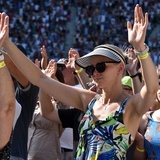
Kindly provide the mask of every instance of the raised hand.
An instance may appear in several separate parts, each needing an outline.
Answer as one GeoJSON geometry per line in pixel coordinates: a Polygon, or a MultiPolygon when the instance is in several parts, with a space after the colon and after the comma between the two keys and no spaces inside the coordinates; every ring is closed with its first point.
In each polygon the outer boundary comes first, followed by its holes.
{"type": "Polygon", "coordinates": [[[44,44],[41,48],[41,52],[42,58],[48,58],[45,46],[44,44]]]}
{"type": "Polygon", "coordinates": [[[34,62],[36,66],[40,68],[40,61],[37,59],[36,58],[34,62]]]}
{"type": "Polygon", "coordinates": [[[52,61],[49,61],[48,65],[44,72],[47,76],[51,78],[55,78],[56,80],[56,75],[55,77],[57,69],[57,65],[55,60],[50,60],[52,61]]]}
{"type": "Polygon", "coordinates": [[[127,59],[126,69],[131,75],[135,74],[137,72],[137,68],[138,60],[137,56],[132,48],[128,48],[127,53],[128,61],[127,59]]]}
{"type": "Polygon", "coordinates": [[[75,60],[80,57],[79,54],[80,53],[76,50],[72,48],[71,48],[68,53],[68,63],[66,65],[67,68],[71,68],[75,70],[76,66],[75,64],[75,60]]]}
{"type": "Polygon", "coordinates": [[[41,61],[41,65],[42,69],[46,69],[46,68],[48,64],[48,57],[45,45],[44,44],[41,48],[41,54],[42,58],[41,61]]]}
{"type": "Polygon", "coordinates": [[[145,17],[144,15],[141,7],[137,4],[134,11],[134,23],[132,27],[131,21],[130,23],[128,20],[127,24],[128,34],[128,42],[133,45],[133,46],[136,50],[140,51],[144,49],[144,43],[146,35],[146,32],[148,24],[148,13],[145,13],[145,17]]]}
{"type": "Polygon", "coordinates": [[[0,47],[4,45],[3,44],[6,38],[10,39],[9,38],[9,27],[8,29],[9,25],[9,17],[3,12],[4,13],[0,13],[0,47]]]}

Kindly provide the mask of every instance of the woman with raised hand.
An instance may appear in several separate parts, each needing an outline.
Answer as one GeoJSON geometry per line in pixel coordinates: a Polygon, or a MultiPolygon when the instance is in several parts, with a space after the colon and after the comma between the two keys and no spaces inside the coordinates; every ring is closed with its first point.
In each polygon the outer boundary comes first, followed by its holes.
{"type": "Polygon", "coordinates": [[[15,124],[15,122],[17,119],[15,110],[16,106],[15,95],[12,78],[11,77],[7,67],[4,61],[4,57],[2,53],[0,51],[0,159],[3,160],[9,160],[10,156],[12,140],[12,132],[14,128],[15,124]],[[15,121],[14,118],[14,117],[16,117],[15,121]]]}
{"type": "Polygon", "coordinates": [[[142,115],[146,112],[153,103],[155,98],[156,92],[158,88],[158,80],[155,67],[148,53],[149,49],[147,45],[144,45],[148,23],[148,14],[143,15],[142,8],[137,4],[134,11],[134,22],[133,27],[130,22],[127,22],[128,36],[128,41],[132,44],[141,64],[145,84],[138,94],[131,96],[125,93],[122,87],[121,82],[125,66],[125,58],[121,49],[113,45],[109,45],[107,44],[98,46],[90,53],[76,60],[77,65],[85,69],[86,73],[91,76],[98,87],[102,89],[102,94],[97,94],[88,90],[75,88],[61,83],[49,78],[37,67],[28,59],[23,55],[9,38],[9,17],[3,13],[0,15],[1,19],[1,29],[4,29],[5,35],[0,36],[0,40],[3,41],[3,46],[13,61],[31,82],[41,88],[48,94],[68,105],[73,106],[85,112],[84,116],[79,127],[80,131],[80,140],[75,159],[115,159],[125,159],[131,136],[134,138],[137,132],[142,115]]]}

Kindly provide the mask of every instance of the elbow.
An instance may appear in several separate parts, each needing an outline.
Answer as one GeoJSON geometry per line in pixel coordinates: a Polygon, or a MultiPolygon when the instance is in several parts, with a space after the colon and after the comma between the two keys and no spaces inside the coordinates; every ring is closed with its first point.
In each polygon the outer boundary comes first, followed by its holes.
{"type": "Polygon", "coordinates": [[[37,76],[36,78],[31,81],[32,84],[39,87],[40,89],[43,83],[44,85],[45,78],[48,76],[45,76],[42,72],[41,75],[37,76]]]}

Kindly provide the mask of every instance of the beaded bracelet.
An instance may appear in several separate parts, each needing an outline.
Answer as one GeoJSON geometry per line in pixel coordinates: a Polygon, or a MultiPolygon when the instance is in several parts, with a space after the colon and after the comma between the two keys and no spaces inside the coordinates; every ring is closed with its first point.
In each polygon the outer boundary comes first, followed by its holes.
{"type": "Polygon", "coordinates": [[[1,61],[0,64],[0,69],[4,67],[6,66],[4,65],[6,65],[4,61],[1,61]]]}
{"type": "Polygon", "coordinates": [[[137,56],[141,56],[146,54],[149,50],[149,48],[144,42],[144,44],[146,48],[142,51],[138,51],[134,49],[135,52],[137,56]]]}
{"type": "Polygon", "coordinates": [[[136,145],[136,150],[142,153],[146,152],[145,151],[145,149],[139,149],[136,145]]]}

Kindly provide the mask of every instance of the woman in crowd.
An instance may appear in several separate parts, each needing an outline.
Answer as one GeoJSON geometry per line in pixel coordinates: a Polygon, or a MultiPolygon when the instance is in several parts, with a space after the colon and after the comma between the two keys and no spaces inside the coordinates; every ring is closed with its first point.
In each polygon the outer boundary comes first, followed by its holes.
{"type": "MultiPolygon", "coordinates": [[[[38,99],[37,105],[34,112],[31,124],[30,123],[29,130],[28,149],[28,160],[40,159],[43,160],[51,160],[55,159],[58,160],[62,160],[61,153],[60,139],[59,139],[63,130],[62,126],[61,125],[57,123],[47,119],[42,116],[41,115],[41,110],[40,108],[41,104],[39,100],[38,99]]],[[[53,99],[51,99],[52,107],[52,109],[61,108],[67,107],[66,106],[59,102],[57,102],[53,99]]],[[[56,75],[56,80],[57,78],[60,82],[64,83],[64,79],[62,74],[60,70],[57,70],[56,75]]],[[[50,68],[49,64],[48,66],[45,70],[46,73],[50,68]]]]}
{"type": "Polygon", "coordinates": [[[84,68],[87,74],[92,77],[97,86],[102,89],[102,94],[98,95],[94,92],[89,91],[85,89],[81,89],[66,85],[49,78],[37,67],[28,59],[23,55],[9,38],[9,17],[3,13],[0,15],[1,19],[1,30],[0,39],[3,46],[11,58],[14,62],[31,82],[35,84],[45,91],[48,94],[52,96],[57,100],[61,101],[69,106],[73,106],[85,112],[85,114],[80,125],[80,140],[75,159],[125,159],[127,151],[129,147],[130,137],[134,138],[137,132],[142,116],[149,108],[153,104],[158,86],[158,80],[155,67],[148,53],[149,49],[144,43],[148,24],[148,14],[143,15],[142,8],[137,4],[134,11],[134,25],[127,21],[128,36],[128,40],[133,46],[137,55],[138,55],[142,68],[145,84],[138,94],[131,96],[125,93],[122,87],[121,82],[125,66],[125,58],[121,49],[113,45],[109,45],[107,44],[98,46],[90,53],[76,60],[76,62],[80,67],[84,68]]]}
{"type": "Polygon", "coordinates": [[[159,83],[159,88],[156,94],[156,97],[154,103],[150,108],[150,111],[146,112],[143,116],[141,121],[139,129],[139,133],[137,133],[135,140],[136,146],[134,154],[134,158],[135,160],[139,159],[142,160],[155,160],[160,159],[160,120],[160,81],[159,83]]]}
{"type": "Polygon", "coordinates": [[[15,120],[16,121],[18,117],[15,116],[15,111],[16,105],[14,89],[12,80],[10,74],[6,65],[4,61],[4,57],[2,53],[1,55],[1,51],[0,53],[0,92],[0,159],[3,160],[9,160],[10,156],[12,140],[12,131],[15,125],[14,118],[15,117],[16,117],[15,120]]]}

